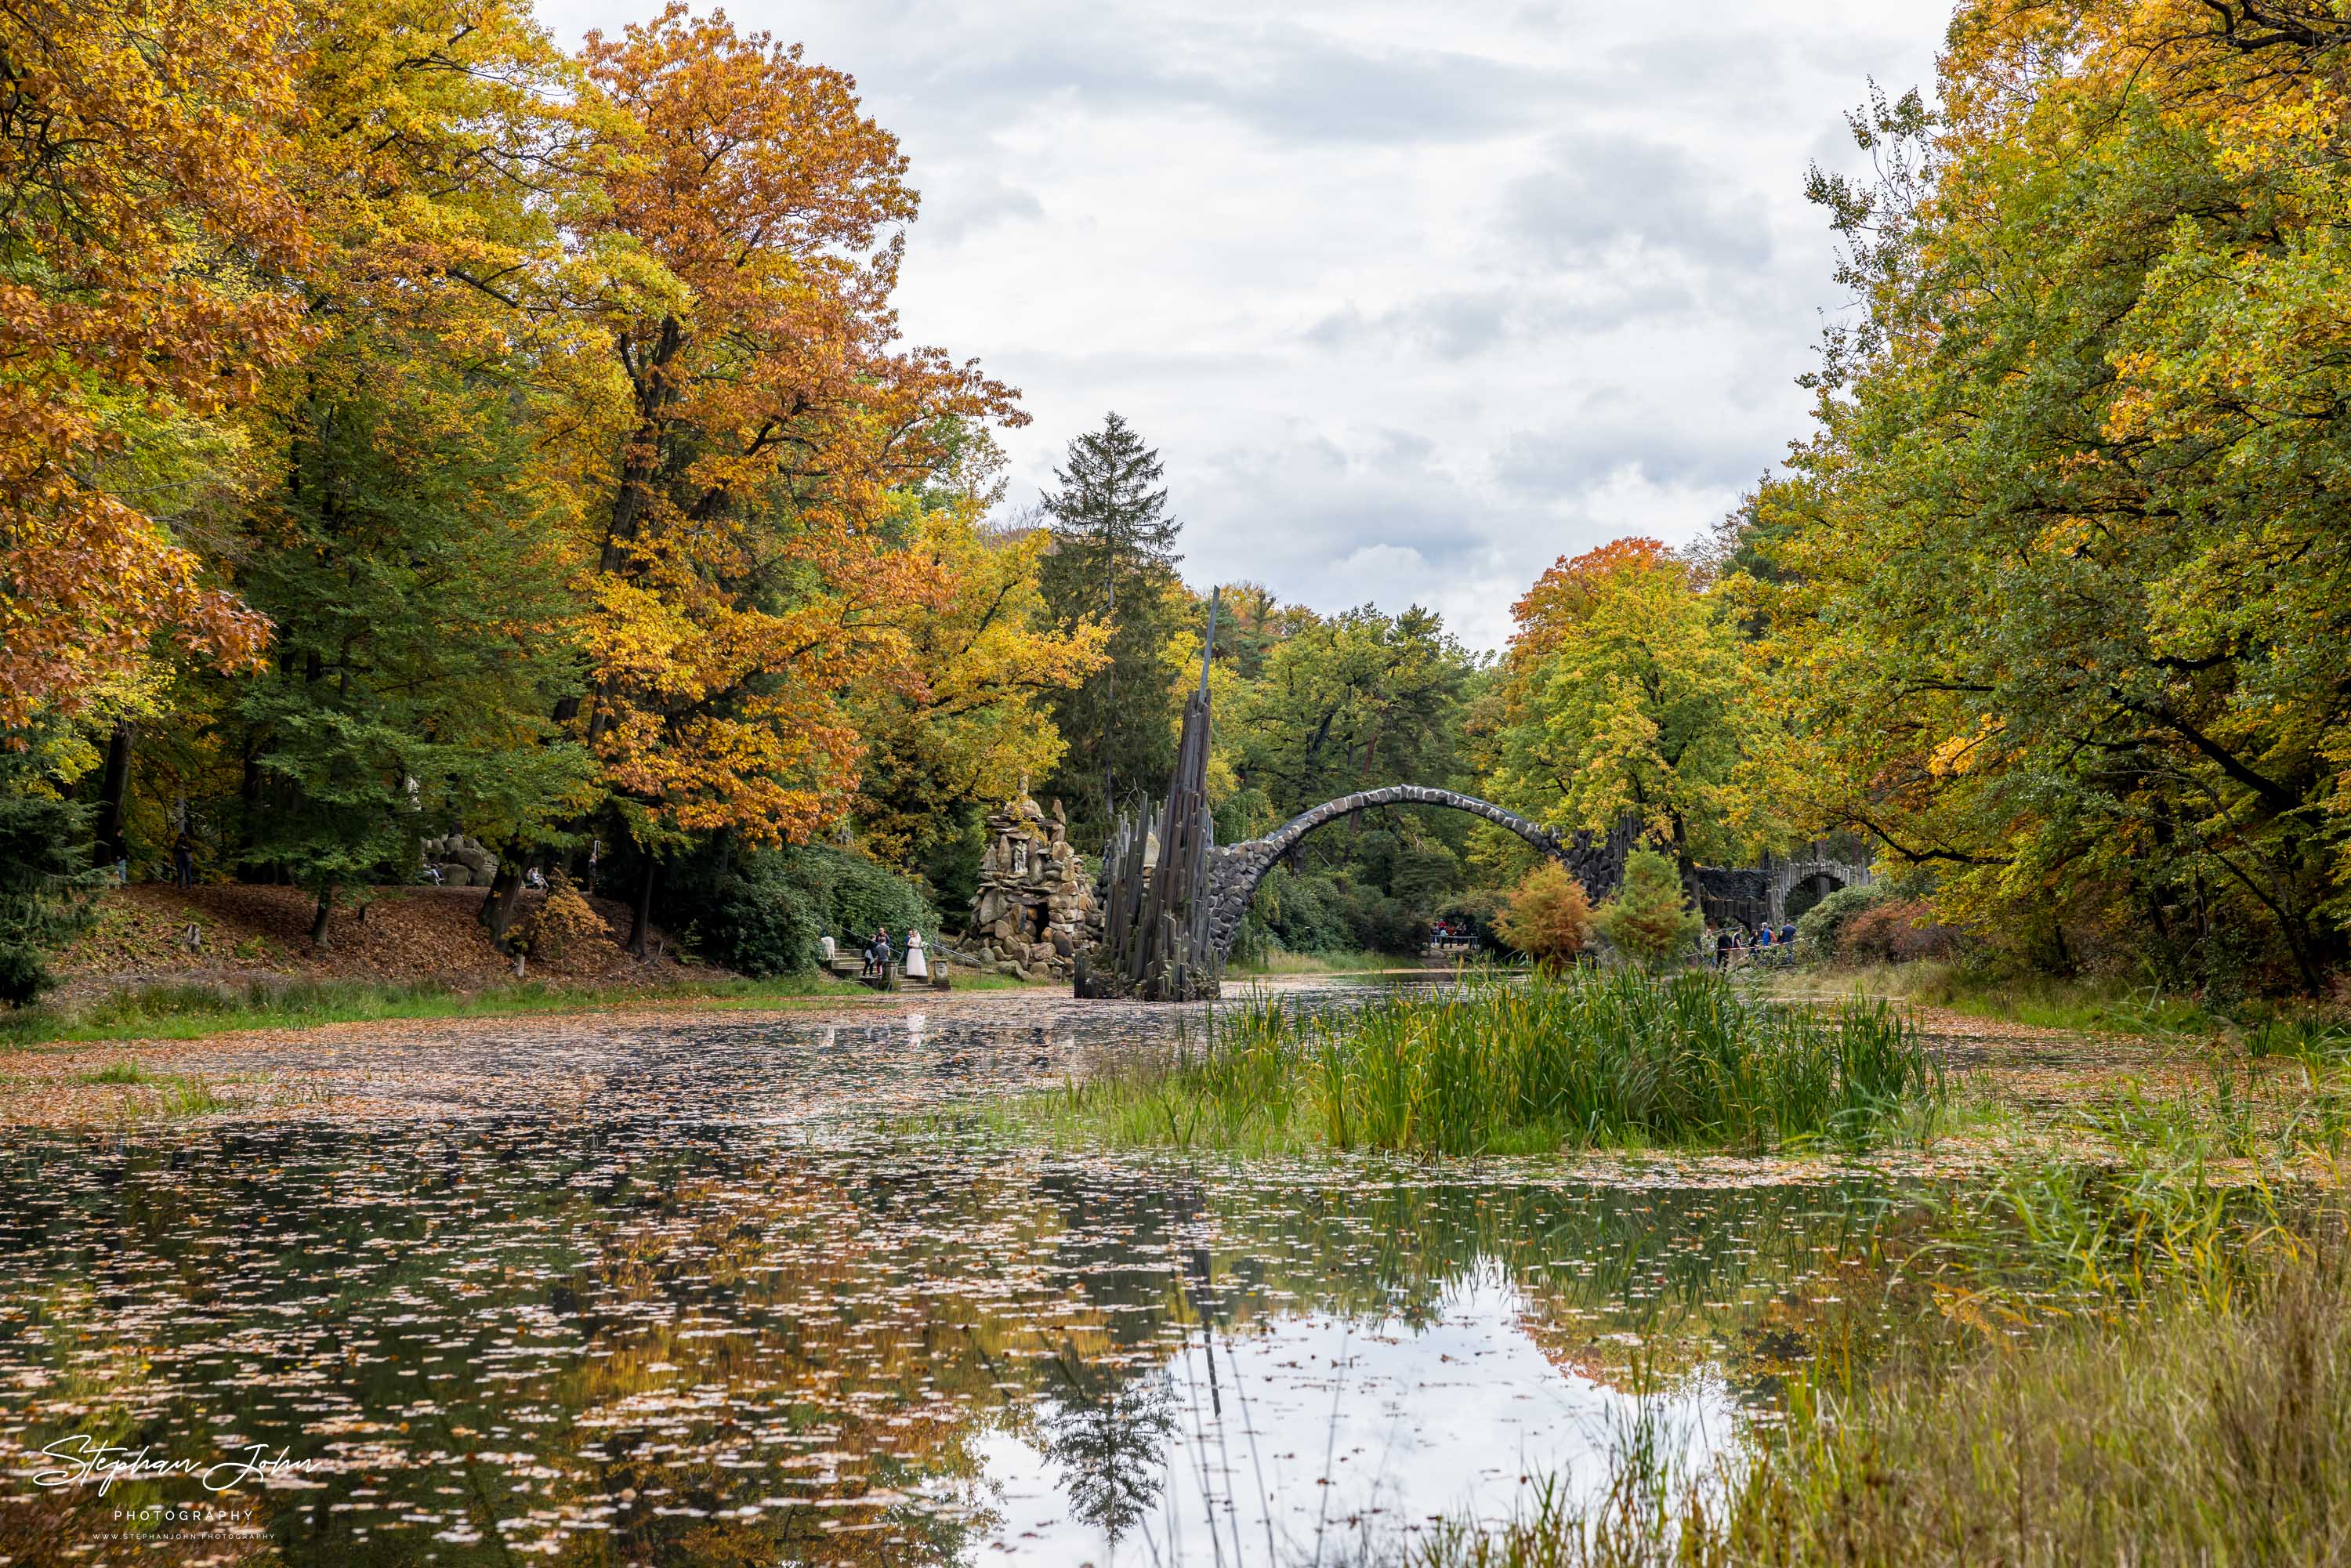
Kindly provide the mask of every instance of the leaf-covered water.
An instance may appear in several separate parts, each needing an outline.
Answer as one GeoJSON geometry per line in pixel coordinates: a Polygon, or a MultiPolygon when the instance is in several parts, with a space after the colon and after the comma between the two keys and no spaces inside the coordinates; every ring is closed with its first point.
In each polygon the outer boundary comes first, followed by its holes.
{"type": "Polygon", "coordinates": [[[284,1560],[287,1563],[1168,1562],[1286,1562],[1458,1510],[1507,1513],[1531,1476],[1593,1485],[1633,1422],[1692,1458],[1722,1446],[1843,1301],[1875,1230],[1904,1207],[1877,1177],[1772,1185],[1578,1180],[1539,1167],[1362,1162],[1225,1168],[1050,1156],[994,1143],[956,1108],[1153,1040],[1168,1017],[1023,1000],[959,1015],[830,1026],[708,1019],[619,1030],[557,1024],[299,1045],[327,1108],[292,1118],[222,1118],[111,1134],[17,1135],[0,1157],[0,1558],[11,1563],[284,1560]],[[110,1486],[47,1484],[103,1450],[182,1468],[110,1486]],[[285,1467],[242,1479],[211,1466],[283,1458],[285,1467]]]}

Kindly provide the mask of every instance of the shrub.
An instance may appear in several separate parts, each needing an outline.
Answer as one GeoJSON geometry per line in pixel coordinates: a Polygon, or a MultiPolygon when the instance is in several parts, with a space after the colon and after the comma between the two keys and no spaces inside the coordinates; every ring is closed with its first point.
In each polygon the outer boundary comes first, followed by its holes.
{"type": "Polygon", "coordinates": [[[1426,945],[1430,925],[1405,903],[1342,874],[1295,872],[1277,866],[1260,884],[1254,904],[1273,937],[1291,952],[1332,954],[1367,950],[1397,953],[1413,952],[1426,945]]]}
{"type": "Polygon", "coordinates": [[[815,962],[818,939],[827,934],[853,949],[863,946],[877,927],[887,926],[899,941],[910,927],[937,934],[938,915],[920,888],[905,877],[852,852],[824,846],[800,846],[686,865],[670,885],[664,903],[665,918],[680,928],[691,924],[698,954],[747,976],[761,978],[808,971],[815,962]]]}
{"type": "Polygon", "coordinates": [[[584,945],[597,939],[611,939],[611,926],[559,872],[551,879],[549,893],[533,919],[528,937],[529,951],[543,962],[559,967],[579,956],[584,945]]]}
{"type": "Polygon", "coordinates": [[[714,961],[755,979],[806,972],[814,965],[818,938],[824,934],[823,922],[805,889],[781,877],[730,877],[711,899],[706,917],[695,921],[698,951],[714,961]]]}
{"type": "Polygon", "coordinates": [[[1801,915],[1797,923],[1799,950],[1806,958],[1827,959],[1837,954],[1839,931],[1847,921],[1888,895],[1888,890],[1881,885],[1866,885],[1834,890],[1801,915]]]}
{"type": "Polygon", "coordinates": [[[1649,968],[1657,969],[1691,957],[1705,924],[1699,913],[1688,906],[1677,867],[1669,858],[1653,850],[1640,849],[1629,855],[1622,884],[1614,898],[1600,908],[1597,927],[1623,954],[1649,968]]]}
{"type": "Polygon", "coordinates": [[[1349,924],[1356,948],[1374,952],[1401,954],[1416,953],[1426,946],[1431,923],[1416,914],[1402,900],[1364,888],[1351,904],[1349,924]]]}
{"type": "Polygon", "coordinates": [[[1852,964],[1886,963],[1919,958],[1949,956],[1955,944],[1955,933],[1934,920],[1932,907],[1922,900],[1876,899],[1843,921],[1837,928],[1835,954],[1840,961],[1852,964]]]}
{"type": "Polygon", "coordinates": [[[1308,953],[1346,951],[1353,946],[1353,935],[1344,920],[1332,880],[1325,875],[1307,875],[1277,864],[1261,882],[1253,904],[1273,938],[1290,951],[1308,953]]]}
{"type": "Polygon", "coordinates": [[[1593,915],[1584,889],[1558,862],[1547,862],[1528,874],[1510,895],[1496,926],[1501,937],[1544,969],[1555,969],[1573,961],[1588,944],[1593,928],[1593,915]]]}
{"type": "Polygon", "coordinates": [[[807,846],[785,852],[789,879],[806,892],[826,931],[838,940],[861,945],[879,927],[888,927],[899,944],[909,928],[937,933],[938,916],[923,890],[908,879],[874,862],[845,851],[821,846],[807,846]]]}

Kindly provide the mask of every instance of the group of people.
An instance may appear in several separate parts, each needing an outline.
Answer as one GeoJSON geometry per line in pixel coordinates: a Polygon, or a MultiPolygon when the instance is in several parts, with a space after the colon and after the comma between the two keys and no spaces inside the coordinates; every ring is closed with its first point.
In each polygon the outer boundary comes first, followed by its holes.
{"type": "Polygon", "coordinates": [[[1450,920],[1440,917],[1432,924],[1429,944],[1435,948],[1474,945],[1476,934],[1471,923],[1466,920],[1450,920]]]}
{"type": "Polygon", "coordinates": [[[1701,940],[1707,962],[1713,967],[1727,969],[1742,964],[1756,966],[1792,962],[1796,933],[1795,923],[1787,920],[1775,930],[1768,922],[1755,927],[1738,922],[1719,927],[1708,927],[1701,940]]]}
{"type": "MultiPolygon", "coordinates": [[[[880,927],[864,949],[862,975],[869,977],[885,973],[897,956],[890,933],[886,927],[880,927]]],[[[907,935],[904,958],[904,976],[911,980],[928,978],[927,957],[919,930],[910,930],[907,935]]]]}

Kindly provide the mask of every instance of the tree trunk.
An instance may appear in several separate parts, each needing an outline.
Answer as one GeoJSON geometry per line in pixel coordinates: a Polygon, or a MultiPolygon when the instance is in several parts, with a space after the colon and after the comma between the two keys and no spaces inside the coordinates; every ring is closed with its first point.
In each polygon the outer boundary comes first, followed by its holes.
{"type": "Polygon", "coordinates": [[[322,954],[328,950],[329,921],[336,890],[335,884],[329,883],[321,885],[318,897],[314,919],[309,934],[309,938],[314,954],[322,954]]]}
{"type": "Polygon", "coordinates": [[[512,923],[524,881],[524,869],[518,857],[509,853],[500,857],[499,868],[486,894],[477,911],[477,918],[487,929],[495,941],[503,941],[512,923]]]}
{"type": "Polygon", "coordinates": [[[659,868],[659,862],[648,854],[636,894],[632,929],[627,946],[628,953],[641,959],[646,956],[650,925],[650,908],[655,878],[659,868]]]}
{"type": "Polygon", "coordinates": [[[134,737],[133,727],[127,721],[117,722],[109,743],[96,832],[97,864],[108,868],[127,856],[127,845],[124,835],[124,810],[134,737]]]}
{"type": "MultiPolygon", "coordinates": [[[[242,812],[241,842],[251,843],[254,825],[259,819],[266,804],[267,778],[258,760],[262,743],[258,734],[248,734],[243,758],[240,794],[242,812]]],[[[279,881],[276,866],[250,861],[235,862],[235,874],[240,883],[269,885],[279,881]]]]}

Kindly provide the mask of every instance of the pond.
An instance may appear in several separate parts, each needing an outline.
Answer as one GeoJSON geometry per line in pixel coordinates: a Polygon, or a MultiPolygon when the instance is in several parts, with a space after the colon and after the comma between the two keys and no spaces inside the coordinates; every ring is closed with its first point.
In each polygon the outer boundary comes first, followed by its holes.
{"type": "Polygon", "coordinates": [[[1781,1374],[1817,1340],[1891,1312],[1869,1260],[1875,1241],[1916,1216],[1916,1189],[1865,1172],[1776,1185],[1638,1171],[1600,1182],[1539,1166],[1353,1161],[1245,1166],[1057,1155],[1008,1146],[967,1110],[981,1099],[1164,1041],[1184,1016],[1028,998],[829,1023],[705,1018],[604,1027],[571,1019],[286,1044],[322,1091],[315,1113],[12,1138],[0,1167],[0,1562],[196,1562],[269,1545],[289,1564],[432,1562],[1204,1563],[1311,1561],[1458,1512],[1506,1516],[1538,1481],[1592,1489],[1632,1437],[1698,1469],[1771,1406],[1781,1374]],[[100,1457],[132,1469],[101,1490],[100,1457]]]}

